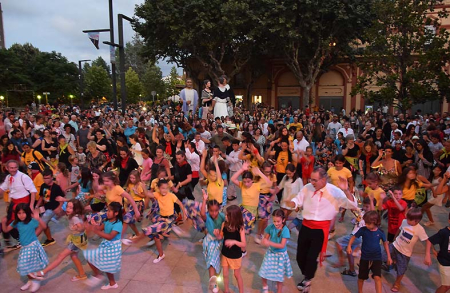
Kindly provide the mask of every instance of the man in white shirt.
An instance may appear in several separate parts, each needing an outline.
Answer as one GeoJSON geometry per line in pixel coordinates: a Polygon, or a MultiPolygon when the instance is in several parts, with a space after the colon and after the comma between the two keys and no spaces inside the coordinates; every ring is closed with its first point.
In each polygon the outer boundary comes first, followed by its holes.
{"type": "Polygon", "coordinates": [[[317,269],[317,259],[320,254],[320,263],[325,257],[329,231],[331,222],[335,217],[341,207],[347,209],[356,209],[357,205],[352,194],[350,193],[347,180],[343,178],[339,183],[339,188],[327,182],[328,177],[325,169],[321,167],[315,167],[311,175],[310,183],[304,186],[295,198],[290,201],[285,201],[288,207],[296,209],[302,207],[303,221],[302,226],[299,232],[297,251],[297,262],[305,278],[302,282],[297,285],[298,290],[308,291],[317,269]]]}
{"type": "Polygon", "coordinates": [[[333,121],[328,124],[327,130],[327,134],[331,135],[334,141],[334,139],[336,139],[337,134],[338,130],[342,128],[341,122],[340,124],[338,121],[338,117],[337,115],[333,115],[333,121]]]}
{"type": "Polygon", "coordinates": [[[15,115],[13,113],[9,113],[7,118],[4,121],[5,129],[6,133],[10,133],[8,132],[10,131],[12,127],[12,123],[11,120],[12,122],[15,118],[15,115]]]}
{"type": "Polygon", "coordinates": [[[79,128],[77,121],[77,116],[75,115],[71,115],[71,121],[70,119],[69,123],[73,128],[75,130],[75,134],[78,130],[79,128]]]}
{"type": "Polygon", "coordinates": [[[195,145],[196,146],[196,150],[201,154],[205,148],[205,144],[201,139],[201,134],[197,132],[196,132],[193,140],[192,141],[195,145]]]}
{"type": "Polygon", "coordinates": [[[296,138],[293,143],[294,145],[294,152],[300,151],[305,152],[307,147],[310,145],[308,141],[304,138],[304,135],[302,131],[297,131],[296,136],[296,138]]]}
{"type": "Polygon", "coordinates": [[[396,123],[392,123],[391,126],[392,131],[391,132],[391,140],[392,140],[394,136],[394,132],[399,132],[400,134],[400,138],[403,134],[403,132],[398,128],[398,124],[396,123]]]}
{"type": "MultiPolygon", "coordinates": [[[[31,178],[27,175],[19,171],[18,172],[19,165],[19,161],[11,160],[6,163],[6,169],[10,175],[6,176],[5,180],[0,186],[0,196],[4,196],[3,195],[5,191],[9,190],[9,194],[10,202],[7,212],[7,226],[14,220],[14,211],[16,207],[19,203],[25,203],[30,205],[32,211],[34,207],[37,190],[31,178]]],[[[11,236],[17,240],[19,239],[18,231],[15,229],[10,232],[11,236]]],[[[20,245],[11,246],[7,245],[9,249],[13,249],[20,248],[20,245]]],[[[9,233],[5,237],[6,242],[9,243],[9,233]]]]}
{"type": "Polygon", "coordinates": [[[350,128],[350,124],[347,120],[345,123],[344,121],[344,125],[343,128],[339,129],[338,133],[342,133],[344,137],[344,138],[348,136],[346,135],[354,135],[354,133],[353,129],[350,128]]]}

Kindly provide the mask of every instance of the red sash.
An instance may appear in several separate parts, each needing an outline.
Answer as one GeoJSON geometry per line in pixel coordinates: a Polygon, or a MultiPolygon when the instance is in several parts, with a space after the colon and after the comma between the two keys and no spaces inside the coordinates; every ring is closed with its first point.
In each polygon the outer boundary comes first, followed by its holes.
{"type": "Polygon", "coordinates": [[[30,196],[26,196],[18,199],[11,199],[12,209],[11,219],[7,222],[8,225],[14,221],[15,217],[15,210],[17,205],[21,203],[24,203],[29,204],[31,199],[30,196]]]}
{"type": "Polygon", "coordinates": [[[326,252],[328,240],[329,230],[331,224],[331,220],[323,221],[318,221],[303,219],[302,225],[303,225],[311,229],[318,229],[322,230],[324,235],[324,239],[320,256],[320,265],[322,265],[326,252]]]}

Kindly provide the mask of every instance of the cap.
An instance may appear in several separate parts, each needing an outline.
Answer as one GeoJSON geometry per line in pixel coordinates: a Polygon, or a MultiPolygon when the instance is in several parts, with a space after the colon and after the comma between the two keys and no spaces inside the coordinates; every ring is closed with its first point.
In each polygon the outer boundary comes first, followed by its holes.
{"type": "Polygon", "coordinates": [[[412,140],[417,139],[415,140],[419,140],[419,137],[416,135],[412,137],[412,140]]]}
{"type": "Polygon", "coordinates": [[[31,162],[28,166],[29,169],[32,170],[40,170],[40,169],[39,165],[35,162],[31,162]]]}

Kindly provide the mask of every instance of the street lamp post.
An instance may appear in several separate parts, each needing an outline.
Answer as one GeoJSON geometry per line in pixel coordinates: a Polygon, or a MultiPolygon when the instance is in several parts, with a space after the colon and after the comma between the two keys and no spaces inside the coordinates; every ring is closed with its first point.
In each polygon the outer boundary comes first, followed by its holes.
{"type": "Polygon", "coordinates": [[[71,103],[71,107],[73,107],[73,100],[74,96],[73,95],[69,95],[69,96],[71,103]]]}
{"type": "Polygon", "coordinates": [[[41,101],[41,97],[42,99],[41,95],[37,95],[37,96],[39,107],[40,109],[41,101]]]}
{"type": "Polygon", "coordinates": [[[79,67],[79,80],[80,98],[80,106],[82,111],[84,108],[84,101],[83,97],[84,93],[84,86],[83,77],[82,66],[82,62],[87,62],[92,60],[85,59],[84,60],[80,60],[78,61],[79,67]]]}
{"type": "Polygon", "coordinates": [[[4,98],[5,100],[4,96],[0,96],[0,100],[3,108],[4,98]]]}

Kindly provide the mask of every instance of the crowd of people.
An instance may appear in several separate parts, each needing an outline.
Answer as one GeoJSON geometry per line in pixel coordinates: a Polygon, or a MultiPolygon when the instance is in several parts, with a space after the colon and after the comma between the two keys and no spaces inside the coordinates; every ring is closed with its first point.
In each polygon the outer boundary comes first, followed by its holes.
{"type": "Polygon", "coordinates": [[[303,109],[277,109],[259,104],[246,109],[237,103],[224,75],[219,80],[217,89],[211,90],[211,81],[205,80],[203,90],[199,95],[189,78],[177,104],[170,101],[149,111],[138,105],[130,105],[123,115],[107,105],[97,105],[85,110],[63,105],[42,105],[34,112],[29,109],[5,114],[0,142],[1,164],[0,193],[8,204],[2,223],[5,253],[20,248],[17,271],[29,280],[20,290],[38,291],[41,281],[69,255],[77,270],[71,281],[84,280],[94,287],[103,283],[102,272],[106,273],[108,281],[101,289],[119,288],[113,274],[120,272],[122,245],[137,245],[142,238],[148,238],[148,245],[155,245],[159,254],[152,263],[156,264],[165,259],[162,243],[172,231],[182,237],[183,233],[178,226],[188,221],[195,229],[204,233],[202,244],[210,279],[209,288],[218,293],[218,276],[222,271],[224,292],[229,292],[229,274],[232,269],[240,292],[245,291],[240,271],[248,240],[268,248],[259,271],[263,292],[269,292],[268,281],[277,282],[276,292],[282,292],[284,278],[293,276],[293,269],[286,249],[292,232],[298,234],[296,261],[304,277],[296,286],[300,291],[309,292],[319,263],[324,263],[328,244],[334,239],[339,262],[332,266],[343,267],[342,275],[358,277],[358,290],[363,293],[363,285],[372,271],[376,292],[381,292],[381,271],[395,268],[397,276],[391,287],[392,292],[399,291],[416,241],[426,241],[425,264],[431,265],[431,251],[436,252],[442,283],[436,293],[450,290],[450,229],[435,220],[433,206],[450,206],[448,181],[450,177],[450,115],[422,114],[419,109],[415,114],[389,113],[385,107],[366,113],[359,111],[328,111],[321,107],[307,107],[303,109]],[[56,242],[52,236],[51,226],[65,215],[68,219],[68,246],[50,264],[44,248],[56,242]],[[335,236],[335,226],[353,224],[352,234],[335,236]],[[429,238],[423,226],[442,225],[442,230],[429,238]],[[80,261],[81,252],[93,271],[89,279],[80,261]],[[104,239],[97,248],[91,249],[87,243],[94,238],[104,239]],[[358,274],[355,268],[354,251],[361,250],[358,274]],[[41,244],[37,238],[42,231],[46,240],[41,244]],[[381,221],[387,221],[387,230],[382,229],[381,221]],[[434,245],[439,245],[439,252],[434,251],[434,245]],[[201,190],[203,196],[193,196],[201,190]],[[425,213],[428,221],[421,222],[425,213]]]}

